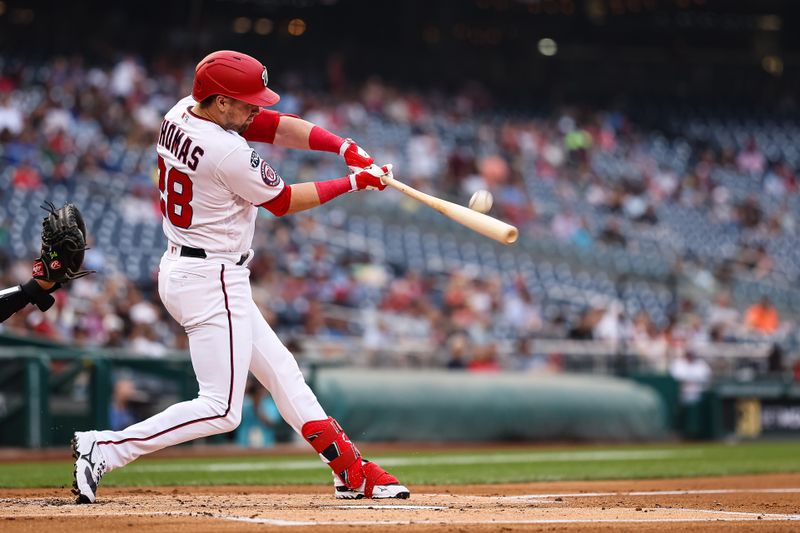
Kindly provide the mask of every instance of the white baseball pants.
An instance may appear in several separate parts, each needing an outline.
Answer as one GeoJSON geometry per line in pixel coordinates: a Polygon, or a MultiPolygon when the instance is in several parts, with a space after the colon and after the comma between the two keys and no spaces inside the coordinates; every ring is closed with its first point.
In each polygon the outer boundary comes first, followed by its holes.
{"type": "Polygon", "coordinates": [[[239,425],[248,370],[270,391],[283,418],[299,433],[306,422],[327,419],[326,415],[315,396],[306,383],[293,356],[281,342],[261,314],[252,297],[247,264],[252,256],[241,266],[236,264],[241,258],[240,254],[211,254],[205,259],[179,256],[180,247],[170,244],[161,261],[159,275],[159,294],[167,310],[184,328],[188,336],[192,363],[199,385],[198,398],[173,405],[162,412],[120,431],[96,431],[95,436],[109,471],[127,464],[142,455],[170,446],[198,438],[231,431],[239,425]]]}

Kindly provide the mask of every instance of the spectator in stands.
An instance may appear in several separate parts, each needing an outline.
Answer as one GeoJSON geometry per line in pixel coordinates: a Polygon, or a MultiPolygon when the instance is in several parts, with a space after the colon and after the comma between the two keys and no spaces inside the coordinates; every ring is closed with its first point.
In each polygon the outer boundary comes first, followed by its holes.
{"type": "Polygon", "coordinates": [[[740,225],[745,228],[752,229],[757,227],[763,221],[763,212],[757,198],[753,196],[750,196],[740,203],[737,208],[737,218],[740,225]]]}
{"type": "Polygon", "coordinates": [[[15,189],[26,190],[36,190],[40,188],[42,184],[42,177],[36,168],[32,165],[30,163],[24,162],[17,167],[13,174],[12,181],[13,186],[15,189]]]}
{"type": "Polygon", "coordinates": [[[711,328],[720,328],[719,335],[724,338],[726,334],[735,332],[740,327],[741,321],[741,313],[731,305],[730,292],[723,290],[717,296],[714,303],[710,307],[708,311],[707,321],[711,328]]]}
{"type": "Polygon", "coordinates": [[[781,347],[778,343],[773,343],[768,355],[767,361],[769,373],[780,374],[785,370],[784,355],[783,349],[781,347]]]}
{"type": "Polygon", "coordinates": [[[604,310],[601,311],[600,317],[593,329],[592,338],[614,344],[618,342],[622,336],[622,322],[624,309],[621,303],[615,300],[609,303],[604,310]]]}
{"type": "Polygon", "coordinates": [[[249,376],[242,407],[241,421],[235,433],[235,440],[236,444],[243,447],[260,448],[273,447],[276,443],[276,436],[275,427],[281,419],[277,406],[268,391],[263,387],[259,386],[253,378],[249,376]]]}
{"type": "Polygon", "coordinates": [[[12,95],[10,92],[0,93],[0,140],[4,133],[15,136],[21,133],[24,125],[22,112],[19,105],[12,100],[12,95]]]}
{"type": "Polygon", "coordinates": [[[362,345],[365,351],[366,360],[372,365],[376,365],[380,363],[380,353],[384,348],[392,343],[393,334],[389,325],[388,321],[381,316],[376,314],[370,313],[370,320],[366,323],[362,339],[362,345]]]}
{"type": "Polygon", "coordinates": [[[138,323],[133,326],[129,347],[132,352],[143,355],[156,358],[166,356],[167,348],[161,341],[152,325],[143,323],[138,323]]]}
{"type": "Polygon", "coordinates": [[[534,301],[533,297],[525,282],[524,278],[518,276],[515,280],[513,286],[507,290],[501,300],[502,312],[502,318],[513,330],[516,335],[524,336],[541,330],[543,326],[543,321],[540,308],[534,301]]]}
{"type": "Polygon", "coordinates": [[[738,155],[736,159],[737,166],[740,171],[752,174],[760,174],[764,172],[766,165],[766,159],[762,152],[759,149],[755,140],[756,139],[750,139],[745,147],[738,155]]]}
{"type": "Polygon", "coordinates": [[[568,338],[572,340],[592,340],[594,336],[593,332],[596,325],[602,317],[604,313],[604,309],[587,308],[580,317],[577,323],[570,328],[568,332],[568,338]]]}
{"type": "Polygon", "coordinates": [[[120,378],[115,381],[113,389],[112,402],[109,408],[109,425],[112,430],[121,430],[139,421],[139,417],[136,414],[132,404],[143,401],[143,396],[137,389],[134,381],[128,378],[120,378]]]}
{"type": "Polygon", "coordinates": [[[668,369],[669,342],[665,331],[658,328],[656,324],[652,322],[648,316],[645,314],[636,320],[634,335],[630,342],[630,347],[641,359],[645,370],[660,373],[666,373],[668,369]]]}
{"type": "Polygon", "coordinates": [[[586,251],[592,248],[593,244],[593,238],[589,229],[590,225],[588,219],[585,216],[581,218],[580,226],[571,234],[570,242],[582,250],[586,251]]]}
{"type": "Polygon", "coordinates": [[[571,210],[567,208],[554,216],[551,225],[551,231],[555,237],[562,241],[567,242],[571,239],[574,234],[580,227],[580,218],[575,215],[571,210]]]}
{"type": "Polygon", "coordinates": [[[711,378],[711,370],[708,364],[697,356],[692,350],[686,350],[682,356],[674,360],[670,365],[669,372],[672,377],[679,382],[680,388],[680,398],[681,404],[685,406],[695,404],[700,400],[703,393],[708,388],[711,378]]]}
{"type": "Polygon", "coordinates": [[[519,338],[514,349],[512,367],[515,370],[521,372],[533,372],[544,371],[549,368],[547,356],[537,351],[535,340],[532,336],[527,335],[519,338]]]}
{"type": "Polygon", "coordinates": [[[780,319],[778,311],[772,304],[769,298],[764,296],[759,301],[748,308],[745,315],[745,326],[751,331],[765,335],[771,335],[777,332],[780,324],[780,319]]]}
{"type": "Polygon", "coordinates": [[[789,192],[787,188],[787,182],[784,177],[787,173],[783,162],[773,164],[763,177],[764,191],[771,196],[779,198],[783,196],[789,192]]]}
{"type": "Polygon", "coordinates": [[[417,186],[426,188],[429,187],[428,183],[439,170],[441,156],[440,143],[437,136],[425,131],[420,128],[416,128],[414,133],[408,142],[407,149],[407,160],[409,164],[408,172],[412,181],[418,182],[417,186]]]}
{"type": "Polygon", "coordinates": [[[651,225],[656,225],[658,222],[658,217],[656,213],[655,209],[652,204],[648,204],[640,215],[634,218],[634,221],[651,225]]]}
{"type": "Polygon", "coordinates": [[[717,223],[725,224],[733,220],[736,214],[731,202],[731,194],[728,188],[718,185],[712,189],[710,197],[711,203],[711,208],[712,220],[717,223]]]}
{"type": "Polygon", "coordinates": [[[754,246],[744,242],[740,247],[738,255],[738,259],[741,265],[746,271],[751,272],[759,278],[765,277],[771,273],[774,267],[774,261],[768,253],[764,244],[760,243],[754,246]]]}
{"type": "Polygon", "coordinates": [[[619,221],[615,218],[610,218],[599,236],[600,241],[608,245],[626,247],[627,241],[621,230],[619,221]]]}
{"type": "Polygon", "coordinates": [[[567,149],[567,158],[568,164],[575,166],[581,166],[587,163],[589,149],[591,148],[593,142],[592,135],[585,129],[573,127],[571,130],[566,132],[564,139],[564,144],[567,149]]]}
{"type": "Polygon", "coordinates": [[[524,187],[524,179],[513,173],[507,182],[499,185],[494,188],[495,192],[494,194],[497,211],[499,217],[519,227],[524,227],[535,221],[537,214],[535,205],[525,192],[524,187]]]}
{"type": "Polygon", "coordinates": [[[497,372],[502,369],[498,361],[497,347],[495,343],[489,343],[484,345],[475,347],[473,352],[473,356],[467,365],[468,372],[497,372]]]}
{"type": "Polygon", "coordinates": [[[760,279],[768,276],[774,271],[775,262],[768,252],[765,245],[762,243],[756,248],[756,261],[752,272],[760,279]]]}
{"type": "Polygon", "coordinates": [[[466,361],[468,357],[468,352],[470,348],[469,338],[463,332],[458,332],[451,335],[448,339],[446,344],[449,356],[446,366],[449,370],[464,370],[466,367],[466,361]]]}

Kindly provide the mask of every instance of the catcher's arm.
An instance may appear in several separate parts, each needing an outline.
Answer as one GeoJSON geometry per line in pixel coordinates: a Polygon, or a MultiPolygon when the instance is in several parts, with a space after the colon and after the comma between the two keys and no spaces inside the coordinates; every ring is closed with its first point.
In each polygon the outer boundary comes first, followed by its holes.
{"type": "Polygon", "coordinates": [[[0,322],[4,321],[10,316],[30,303],[34,304],[44,313],[56,302],[50,294],[60,288],[62,283],[87,275],[93,271],[80,270],[86,248],[86,228],[79,210],[72,204],[66,204],[57,210],[51,202],[42,207],[49,213],[43,220],[41,256],[33,262],[33,278],[24,284],[0,291],[0,322]]]}
{"type": "Polygon", "coordinates": [[[54,304],[55,300],[50,294],[62,286],[57,283],[50,283],[48,289],[45,289],[39,280],[32,279],[24,284],[11,288],[0,291],[0,322],[4,321],[13,314],[20,310],[30,303],[35,304],[42,312],[46,311],[54,304]]]}

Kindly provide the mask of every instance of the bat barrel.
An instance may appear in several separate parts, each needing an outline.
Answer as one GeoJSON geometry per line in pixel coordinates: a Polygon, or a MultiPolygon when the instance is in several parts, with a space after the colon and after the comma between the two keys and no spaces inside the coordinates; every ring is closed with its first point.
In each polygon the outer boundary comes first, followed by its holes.
{"type": "Polygon", "coordinates": [[[506,233],[505,240],[505,244],[512,244],[517,241],[519,234],[518,228],[511,226],[506,233]]]}
{"type": "Polygon", "coordinates": [[[468,208],[427,194],[417,190],[389,176],[381,177],[383,183],[396,189],[410,197],[438,211],[449,218],[485,236],[507,245],[514,243],[518,239],[519,233],[516,227],[485,214],[479,213],[468,208]]]}

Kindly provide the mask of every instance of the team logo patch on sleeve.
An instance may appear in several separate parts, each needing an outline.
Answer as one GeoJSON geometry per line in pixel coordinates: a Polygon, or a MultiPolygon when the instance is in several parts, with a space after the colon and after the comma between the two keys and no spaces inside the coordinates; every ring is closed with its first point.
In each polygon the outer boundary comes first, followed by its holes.
{"type": "Polygon", "coordinates": [[[261,161],[259,156],[255,150],[253,150],[250,157],[250,164],[253,169],[257,169],[261,161]]]}
{"type": "Polygon", "coordinates": [[[266,161],[261,161],[261,173],[262,179],[266,185],[273,187],[279,185],[281,178],[272,167],[268,165],[266,161]]]}

